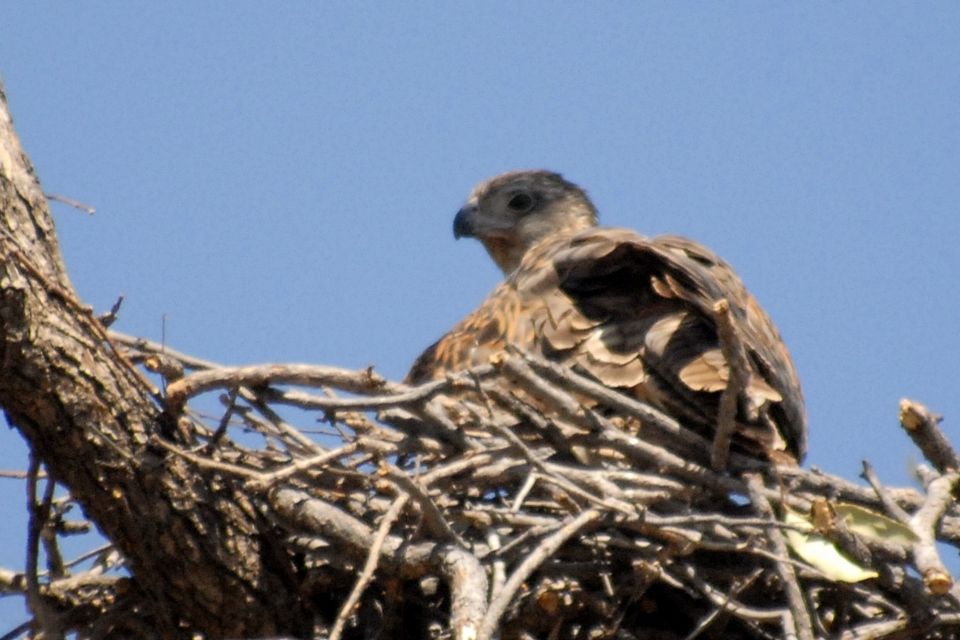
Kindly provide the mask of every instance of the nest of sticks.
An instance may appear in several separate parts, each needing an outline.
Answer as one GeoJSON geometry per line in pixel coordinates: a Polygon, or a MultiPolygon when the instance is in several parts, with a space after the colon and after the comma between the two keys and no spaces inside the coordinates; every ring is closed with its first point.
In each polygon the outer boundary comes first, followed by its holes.
{"type": "Polygon", "coordinates": [[[940,552],[960,545],[960,509],[957,504],[958,458],[938,426],[938,418],[916,403],[902,402],[901,421],[927,461],[916,470],[925,490],[885,487],[865,463],[862,484],[799,467],[773,469],[730,451],[728,468],[718,472],[709,464],[717,447],[651,407],[618,395],[572,371],[520,352],[480,369],[414,388],[386,380],[373,372],[301,365],[230,368],[180,354],[150,342],[113,334],[130,358],[164,378],[173,433],[154,443],[222,482],[239,483],[301,568],[299,591],[315,618],[316,638],[622,638],[960,638],[960,592],[941,560],[940,552]],[[847,581],[798,555],[791,533],[826,544],[870,576],[847,581]],[[900,528],[898,535],[866,535],[836,508],[852,506],[900,528]],[[602,414],[584,407],[583,397],[610,409],[602,414]],[[786,520],[787,512],[801,515],[809,525],[786,520]]]}

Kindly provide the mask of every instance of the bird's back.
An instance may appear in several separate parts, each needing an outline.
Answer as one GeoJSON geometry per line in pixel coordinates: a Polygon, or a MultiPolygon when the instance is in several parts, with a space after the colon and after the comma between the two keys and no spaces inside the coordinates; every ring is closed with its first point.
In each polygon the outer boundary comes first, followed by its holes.
{"type": "Polygon", "coordinates": [[[794,366],[776,328],[730,267],[710,250],[691,240],[670,236],[648,239],[630,230],[594,227],[583,231],[551,235],[528,251],[517,269],[471,314],[419,357],[407,378],[415,383],[483,364],[510,345],[567,364],[608,386],[655,405],[709,438],[716,427],[719,398],[731,376],[718,337],[715,303],[726,299],[739,341],[743,344],[748,375],[737,420],[736,446],[755,456],[774,457],[782,453],[799,461],[806,449],[806,425],[802,397],[794,366]]]}

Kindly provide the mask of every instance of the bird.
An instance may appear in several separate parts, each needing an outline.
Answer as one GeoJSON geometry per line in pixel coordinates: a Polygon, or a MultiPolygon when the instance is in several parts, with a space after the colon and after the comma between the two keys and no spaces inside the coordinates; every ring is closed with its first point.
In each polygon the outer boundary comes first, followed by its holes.
{"type": "Polygon", "coordinates": [[[516,349],[563,365],[628,397],[647,403],[709,440],[716,432],[721,395],[731,381],[731,363],[726,359],[716,303],[726,304],[733,329],[742,349],[739,364],[746,374],[737,399],[732,448],[754,459],[796,466],[806,453],[807,427],[802,391],[792,359],[776,327],[731,267],[711,250],[691,239],[670,235],[648,238],[630,229],[598,226],[598,211],[584,190],[553,171],[521,170],[500,174],[477,184],[453,220],[454,237],[478,239],[505,276],[484,301],[416,359],[405,380],[418,385],[490,363],[516,349]]]}

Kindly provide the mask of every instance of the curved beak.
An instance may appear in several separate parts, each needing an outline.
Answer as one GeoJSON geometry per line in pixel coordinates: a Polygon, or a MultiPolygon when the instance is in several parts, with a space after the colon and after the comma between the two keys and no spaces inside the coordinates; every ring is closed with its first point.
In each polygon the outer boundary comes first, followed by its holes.
{"type": "Polygon", "coordinates": [[[463,237],[471,237],[475,236],[477,223],[477,213],[478,209],[475,205],[469,204],[459,210],[454,219],[453,226],[453,231],[455,239],[463,237]]]}

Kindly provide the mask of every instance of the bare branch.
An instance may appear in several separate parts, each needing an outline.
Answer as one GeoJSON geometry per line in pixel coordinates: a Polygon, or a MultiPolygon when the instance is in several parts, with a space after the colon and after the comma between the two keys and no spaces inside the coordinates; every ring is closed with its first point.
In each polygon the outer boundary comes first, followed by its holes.
{"type": "MultiPolygon", "coordinates": [[[[790,612],[789,618],[794,628],[785,630],[788,635],[795,633],[798,640],[813,640],[814,636],[812,622],[793,567],[790,563],[778,561],[776,565],[777,571],[783,581],[790,612]]],[[[764,480],[757,474],[749,474],[746,479],[751,501],[760,515],[767,516],[773,515],[771,507],[762,490],[764,480]]],[[[781,557],[786,558],[789,554],[785,538],[778,529],[771,529],[768,534],[772,550],[776,554],[781,557]]]]}
{"type": "Polygon", "coordinates": [[[329,640],[339,640],[346,622],[352,614],[355,607],[359,601],[363,591],[369,583],[379,562],[382,548],[390,529],[405,506],[409,495],[400,495],[383,518],[373,539],[367,558],[352,590],[342,606],[329,635],[329,640]]]}
{"type": "Polygon", "coordinates": [[[586,509],[559,528],[552,534],[544,539],[523,561],[513,572],[507,580],[503,588],[490,605],[483,619],[477,636],[478,640],[487,640],[493,636],[503,613],[521,585],[533,571],[571,537],[577,533],[584,527],[600,517],[600,512],[595,509],[586,509]]]}
{"type": "Polygon", "coordinates": [[[727,467],[730,446],[736,427],[736,417],[740,396],[747,389],[748,379],[748,366],[746,362],[746,353],[737,332],[736,325],[730,314],[730,306],[728,300],[719,300],[714,303],[713,309],[719,343],[729,371],[729,377],[720,398],[717,416],[717,426],[711,451],[711,465],[714,470],[721,471],[727,467]]]}
{"type": "Polygon", "coordinates": [[[960,469],[960,459],[943,432],[939,427],[940,417],[932,413],[920,403],[905,398],[900,401],[900,424],[929,461],[943,474],[950,469],[956,470],[960,469]]]}
{"type": "Polygon", "coordinates": [[[943,595],[951,591],[956,599],[960,602],[960,596],[953,579],[940,558],[936,545],[936,532],[937,524],[953,497],[953,493],[960,477],[960,472],[954,470],[931,482],[927,488],[927,497],[924,504],[910,520],[911,527],[921,540],[913,547],[914,561],[927,589],[934,595],[943,595]]]}

